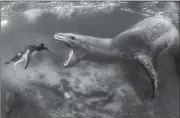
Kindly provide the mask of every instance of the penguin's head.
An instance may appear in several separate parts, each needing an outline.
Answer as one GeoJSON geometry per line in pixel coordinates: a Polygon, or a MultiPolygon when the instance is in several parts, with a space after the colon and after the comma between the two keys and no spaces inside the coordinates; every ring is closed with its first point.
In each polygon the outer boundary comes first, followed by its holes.
{"type": "Polygon", "coordinates": [[[47,46],[48,45],[43,44],[45,43],[41,43],[37,45],[36,44],[37,49],[41,51],[42,50],[50,51],[47,46]]]}

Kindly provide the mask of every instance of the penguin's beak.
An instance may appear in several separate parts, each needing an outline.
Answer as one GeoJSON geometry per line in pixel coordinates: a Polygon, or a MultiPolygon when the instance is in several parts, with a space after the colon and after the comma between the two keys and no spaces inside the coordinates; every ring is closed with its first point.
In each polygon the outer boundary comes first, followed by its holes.
{"type": "Polygon", "coordinates": [[[53,53],[52,52],[49,48],[46,48],[46,51],[53,53]]]}
{"type": "Polygon", "coordinates": [[[51,51],[51,50],[47,48],[46,47],[46,51],[52,52],[51,51]]]}

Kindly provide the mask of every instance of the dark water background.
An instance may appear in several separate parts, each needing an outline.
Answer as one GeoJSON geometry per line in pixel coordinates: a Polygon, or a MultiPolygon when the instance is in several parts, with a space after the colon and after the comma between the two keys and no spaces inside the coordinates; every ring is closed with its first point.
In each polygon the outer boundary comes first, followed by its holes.
{"type": "Polygon", "coordinates": [[[112,37],[122,32],[144,18],[161,13],[172,18],[178,28],[179,11],[177,3],[172,2],[57,2],[10,2],[2,2],[1,7],[1,21],[8,20],[7,25],[1,25],[0,47],[1,67],[1,110],[3,118],[50,118],[69,117],[82,118],[86,117],[91,118],[152,118],[179,118],[179,78],[175,71],[173,59],[168,53],[161,56],[158,62],[159,84],[158,97],[154,100],[149,100],[151,85],[148,77],[143,69],[137,64],[132,62],[113,64],[95,63],[84,61],[71,68],[63,68],[62,63],[66,58],[69,50],[65,45],[53,39],[53,34],[57,32],[68,32],[107,38],[112,37]],[[12,66],[5,66],[3,63],[24,47],[31,44],[36,44],[41,42],[46,43],[54,53],[43,52],[35,57],[30,63],[27,70],[23,70],[21,65],[18,66],[17,75],[14,75],[12,66]],[[62,95],[63,91],[67,91],[75,95],[71,100],[65,100],[62,95]],[[109,98],[104,101],[102,99],[109,98]]]}

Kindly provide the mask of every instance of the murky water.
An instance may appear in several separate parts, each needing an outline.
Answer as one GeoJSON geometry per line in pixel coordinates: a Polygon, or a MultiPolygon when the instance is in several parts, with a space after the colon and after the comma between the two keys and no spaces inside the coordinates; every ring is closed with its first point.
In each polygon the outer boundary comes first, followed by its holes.
{"type": "Polygon", "coordinates": [[[20,2],[1,2],[1,38],[0,42],[1,72],[2,77],[1,88],[2,95],[1,99],[2,116],[9,118],[15,117],[18,118],[50,118],[69,117],[82,118],[86,117],[93,118],[142,118],[146,117],[161,118],[178,118],[179,106],[179,78],[175,72],[173,59],[167,54],[162,55],[159,60],[158,65],[158,69],[160,81],[159,94],[155,100],[148,100],[151,88],[148,76],[140,66],[134,63],[126,63],[112,64],[96,63],[84,61],[71,68],[63,68],[62,63],[67,58],[69,49],[63,44],[58,42],[53,39],[53,34],[57,32],[68,32],[105,38],[112,37],[127,29],[139,21],[143,19],[157,14],[161,14],[167,16],[173,20],[178,28],[178,15],[179,9],[174,2],[20,2]],[[24,47],[31,44],[36,44],[41,42],[46,43],[53,53],[42,52],[31,61],[27,70],[22,70],[23,65],[18,65],[15,77],[12,65],[6,66],[3,63],[24,47]],[[71,100],[67,100],[63,98],[63,92],[69,92],[73,96],[71,100]]]}

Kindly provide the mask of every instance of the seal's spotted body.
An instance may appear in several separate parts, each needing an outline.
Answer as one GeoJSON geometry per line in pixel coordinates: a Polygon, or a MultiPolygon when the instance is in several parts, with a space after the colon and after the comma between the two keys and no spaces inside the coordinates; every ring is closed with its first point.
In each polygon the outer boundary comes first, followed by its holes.
{"type": "Polygon", "coordinates": [[[151,98],[155,97],[158,86],[158,77],[156,69],[156,60],[159,55],[171,48],[175,49],[170,51],[174,54],[179,52],[179,35],[177,30],[171,21],[171,20],[161,16],[153,16],[155,17],[150,17],[143,20],[133,26],[125,31],[116,36],[112,38],[106,38],[106,39],[89,36],[80,35],[76,34],[68,33],[56,33],[54,36],[55,39],[64,42],[69,47],[73,50],[69,57],[68,61],[66,62],[65,66],[77,64],[81,60],[100,61],[105,59],[111,61],[119,61],[122,59],[128,59],[136,61],[146,70],[150,78],[152,85],[153,92],[151,98]]]}

